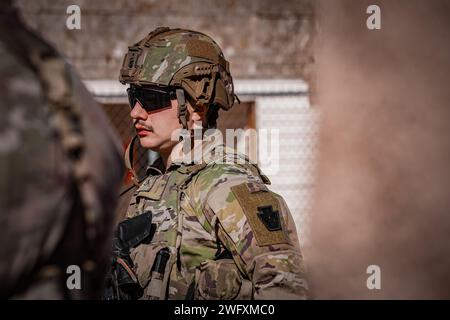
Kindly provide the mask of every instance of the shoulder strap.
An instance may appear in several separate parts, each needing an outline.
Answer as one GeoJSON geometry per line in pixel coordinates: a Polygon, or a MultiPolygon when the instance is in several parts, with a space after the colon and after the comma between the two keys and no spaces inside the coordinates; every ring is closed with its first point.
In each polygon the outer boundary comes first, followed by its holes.
{"type": "Polygon", "coordinates": [[[90,168],[85,155],[85,138],[82,123],[81,111],[78,106],[74,103],[73,96],[73,85],[68,68],[64,60],[55,52],[45,46],[30,47],[30,59],[42,81],[44,93],[49,103],[53,126],[61,143],[62,148],[67,157],[70,169],[72,172],[81,203],[83,207],[83,218],[85,226],[84,230],[86,239],[86,258],[83,268],[88,271],[96,269],[95,260],[94,248],[98,235],[98,228],[101,228],[100,218],[101,206],[99,199],[96,195],[96,189],[90,168]]]}
{"type": "Polygon", "coordinates": [[[192,180],[192,178],[207,166],[208,164],[204,162],[201,163],[188,166],[184,166],[177,169],[180,172],[186,174],[186,176],[179,184],[179,188],[182,189],[186,189],[189,184],[192,180]]]}

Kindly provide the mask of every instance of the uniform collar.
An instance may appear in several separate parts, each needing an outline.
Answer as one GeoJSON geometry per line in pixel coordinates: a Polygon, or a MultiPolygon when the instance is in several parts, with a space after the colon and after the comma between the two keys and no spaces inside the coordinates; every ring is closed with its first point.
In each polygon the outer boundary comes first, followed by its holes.
{"type": "Polygon", "coordinates": [[[153,163],[146,168],[146,176],[152,175],[162,175],[165,171],[165,166],[161,156],[159,156],[153,163]]]}
{"type": "Polygon", "coordinates": [[[186,166],[203,163],[210,163],[214,157],[214,150],[219,146],[223,146],[223,137],[219,129],[212,129],[204,130],[196,129],[190,131],[190,136],[183,136],[182,140],[174,147],[170,156],[171,164],[167,171],[173,170],[181,166],[186,166]],[[193,147],[191,141],[193,141],[193,147]]]}

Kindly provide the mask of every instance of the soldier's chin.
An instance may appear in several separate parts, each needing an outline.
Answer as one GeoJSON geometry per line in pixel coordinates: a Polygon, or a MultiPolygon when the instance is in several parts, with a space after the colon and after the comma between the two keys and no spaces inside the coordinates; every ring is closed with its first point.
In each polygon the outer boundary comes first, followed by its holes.
{"type": "Polygon", "coordinates": [[[140,144],[143,148],[152,149],[159,149],[159,148],[161,144],[161,140],[160,142],[158,138],[153,135],[147,135],[145,136],[139,136],[139,140],[140,144]]]}

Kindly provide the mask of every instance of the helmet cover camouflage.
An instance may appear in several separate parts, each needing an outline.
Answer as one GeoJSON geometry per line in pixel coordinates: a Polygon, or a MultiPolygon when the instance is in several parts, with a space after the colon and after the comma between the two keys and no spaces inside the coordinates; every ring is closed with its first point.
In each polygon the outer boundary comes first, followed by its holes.
{"type": "Polygon", "coordinates": [[[190,96],[195,103],[194,107],[213,103],[226,110],[233,106],[235,97],[232,78],[229,69],[229,63],[225,59],[220,47],[208,36],[199,32],[182,29],[172,29],[165,27],[160,27],[151,32],[142,40],[130,47],[124,58],[119,79],[122,84],[127,83],[142,86],[151,85],[180,87],[190,96]]]}

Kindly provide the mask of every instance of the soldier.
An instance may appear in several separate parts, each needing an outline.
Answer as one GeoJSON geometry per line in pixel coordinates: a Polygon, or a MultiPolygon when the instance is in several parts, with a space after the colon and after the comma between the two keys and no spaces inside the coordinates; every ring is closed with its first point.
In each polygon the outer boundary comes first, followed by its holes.
{"type": "Polygon", "coordinates": [[[180,299],[297,299],[306,297],[307,289],[304,266],[294,223],[288,208],[282,197],[268,190],[269,179],[244,156],[223,145],[220,133],[210,129],[215,127],[219,109],[229,110],[233,105],[235,97],[229,65],[218,45],[207,35],[194,31],[162,27],[155,30],[143,39],[129,48],[120,71],[120,83],[129,84],[128,93],[132,118],[141,145],[159,153],[161,157],[147,170],[148,176],[140,182],[132,197],[125,220],[119,225],[115,250],[117,263],[113,271],[106,298],[180,299]]]}
{"type": "Polygon", "coordinates": [[[51,299],[61,299],[100,298],[103,281],[110,260],[110,246],[113,226],[115,202],[123,171],[120,146],[105,116],[70,67],[51,46],[25,27],[11,1],[0,1],[0,83],[2,90],[0,126],[0,294],[0,298],[51,299]]]}

